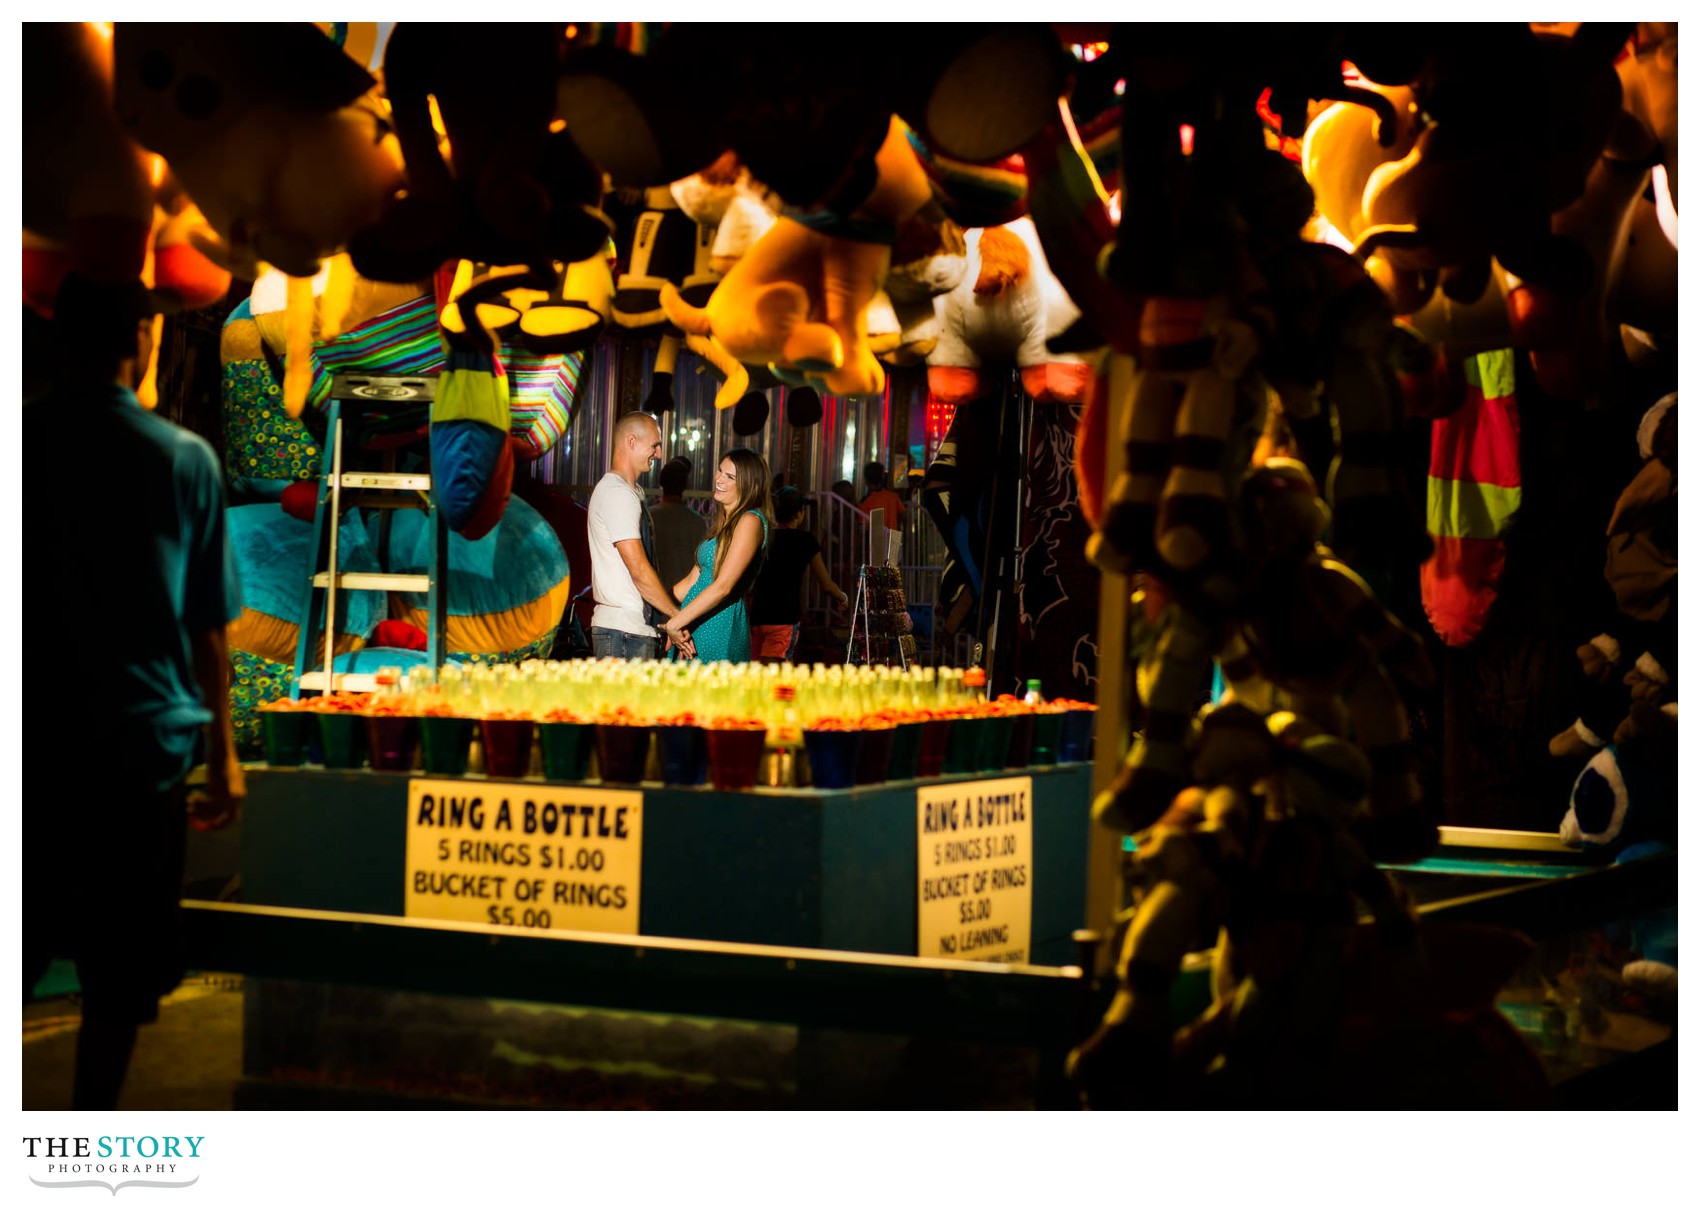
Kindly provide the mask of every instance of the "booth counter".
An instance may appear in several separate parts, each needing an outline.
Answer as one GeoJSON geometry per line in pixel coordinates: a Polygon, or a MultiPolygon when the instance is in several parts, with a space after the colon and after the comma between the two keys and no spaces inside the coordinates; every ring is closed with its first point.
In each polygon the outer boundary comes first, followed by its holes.
{"type": "Polygon", "coordinates": [[[252,768],[242,826],[241,899],[248,904],[563,930],[1052,965],[1077,961],[1072,933],[1084,921],[1090,766],[1070,763],[1018,773],[896,782],[843,790],[757,788],[744,791],[410,775],[370,771],[252,768]]]}

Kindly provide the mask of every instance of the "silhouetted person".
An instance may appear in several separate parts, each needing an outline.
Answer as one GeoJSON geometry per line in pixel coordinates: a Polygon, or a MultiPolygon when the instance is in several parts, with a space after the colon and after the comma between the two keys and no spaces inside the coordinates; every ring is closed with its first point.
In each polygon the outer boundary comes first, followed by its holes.
{"type": "Polygon", "coordinates": [[[59,475],[67,425],[74,423],[79,444],[113,471],[106,491],[34,490],[26,530],[24,579],[30,616],[73,642],[26,647],[25,687],[36,702],[58,705],[31,715],[25,744],[42,793],[24,802],[24,987],[26,999],[54,957],[74,959],[83,996],[72,1099],[78,1110],[115,1107],[141,1024],[156,1021],[160,1000],[183,976],[179,910],[187,821],[209,830],[234,820],[246,792],[229,715],[230,664],[224,629],[241,613],[241,595],[225,523],[225,496],[218,458],[207,441],[142,408],[134,393],[151,359],[152,298],[140,284],[97,285],[72,274],[55,301],[53,387],[23,410],[24,457],[32,479],[59,475]],[[186,778],[199,755],[207,765],[206,790],[188,794],[186,778]]]}
{"type": "Polygon", "coordinates": [[[900,497],[888,486],[886,469],[882,463],[870,462],[863,467],[863,478],[868,490],[860,503],[861,509],[871,514],[875,509],[883,509],[886,529],[894,531],[899,530],[905,507],[900,497]]]}
{"type": "Polygon", "coordinates": [[[654,538],[656,568],[664,585],[671,586],[683,579],[695,566],[697,547],[707,534],[707,521],[684,502],[684,494],[693,466],[688,458],[677,456],[663,465],[658,477],[662,495],[659,503],[650,509],[654,538]]]}
{"type": "Polygon", "coordinates": [[[825,565],[821,545],[813,534],[801,527],[808,499],[796,488],[785,488],[774,497],[775,527],[766,561],[752,589],[749,611],[754,657],[761,661],[785,660],[794,653],[802,617],[801,592],[805,573],[813,576],[825,592],[842,607],[849,606],[849,597],[833,580],[825,565]]]}

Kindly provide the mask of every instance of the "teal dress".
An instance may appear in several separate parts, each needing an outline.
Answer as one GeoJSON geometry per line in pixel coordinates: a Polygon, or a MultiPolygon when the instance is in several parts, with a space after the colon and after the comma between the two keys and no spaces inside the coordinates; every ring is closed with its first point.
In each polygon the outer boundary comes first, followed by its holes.
{"type": "MultiPolygon", "coordinates": [[[[752,653],[750,633],[745,598],[753,585],[763,561],[768,540],[768,527],[765,515],[755,512],[762,524],[762,540],[756,556],[720,607],[699,619],[689,628],[698,661],[749,662],[752,653]]],[[[697,577],[680,605],[687,606],[711,583],[718,539],[709,537],[697,547],[697,577]]]]}

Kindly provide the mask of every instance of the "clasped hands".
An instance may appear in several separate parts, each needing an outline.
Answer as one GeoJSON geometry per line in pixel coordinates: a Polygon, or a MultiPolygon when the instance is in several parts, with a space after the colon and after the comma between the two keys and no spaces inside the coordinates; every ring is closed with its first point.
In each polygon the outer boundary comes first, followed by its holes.
{"type": "Polygon", "coordinates": [[[686,659],[696,659],[695,646],[688,629],[675,627],[669,623],[661,623],[661,629],[666,637],[666,649],[677,649],[680,655],[686,659]]]}

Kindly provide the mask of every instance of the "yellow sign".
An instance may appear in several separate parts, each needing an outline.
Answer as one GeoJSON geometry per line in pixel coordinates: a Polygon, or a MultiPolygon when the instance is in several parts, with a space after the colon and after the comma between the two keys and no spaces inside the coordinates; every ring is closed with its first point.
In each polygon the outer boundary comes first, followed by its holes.
{"type": "Polygon", "coordinates": [[[405,915],[411,917],[557,930],[638,933],[642,824],[642,792],[536,784],[415,779],[409,781],[405,915]]]}
{"type": "Polygon", "coordinates": [[[1032,778],[1023,777],[930,786],[918,789],[918,955],[928,958],[952,958],[1011,963],[1028,961],[1032,912],[1032,778]]]}

